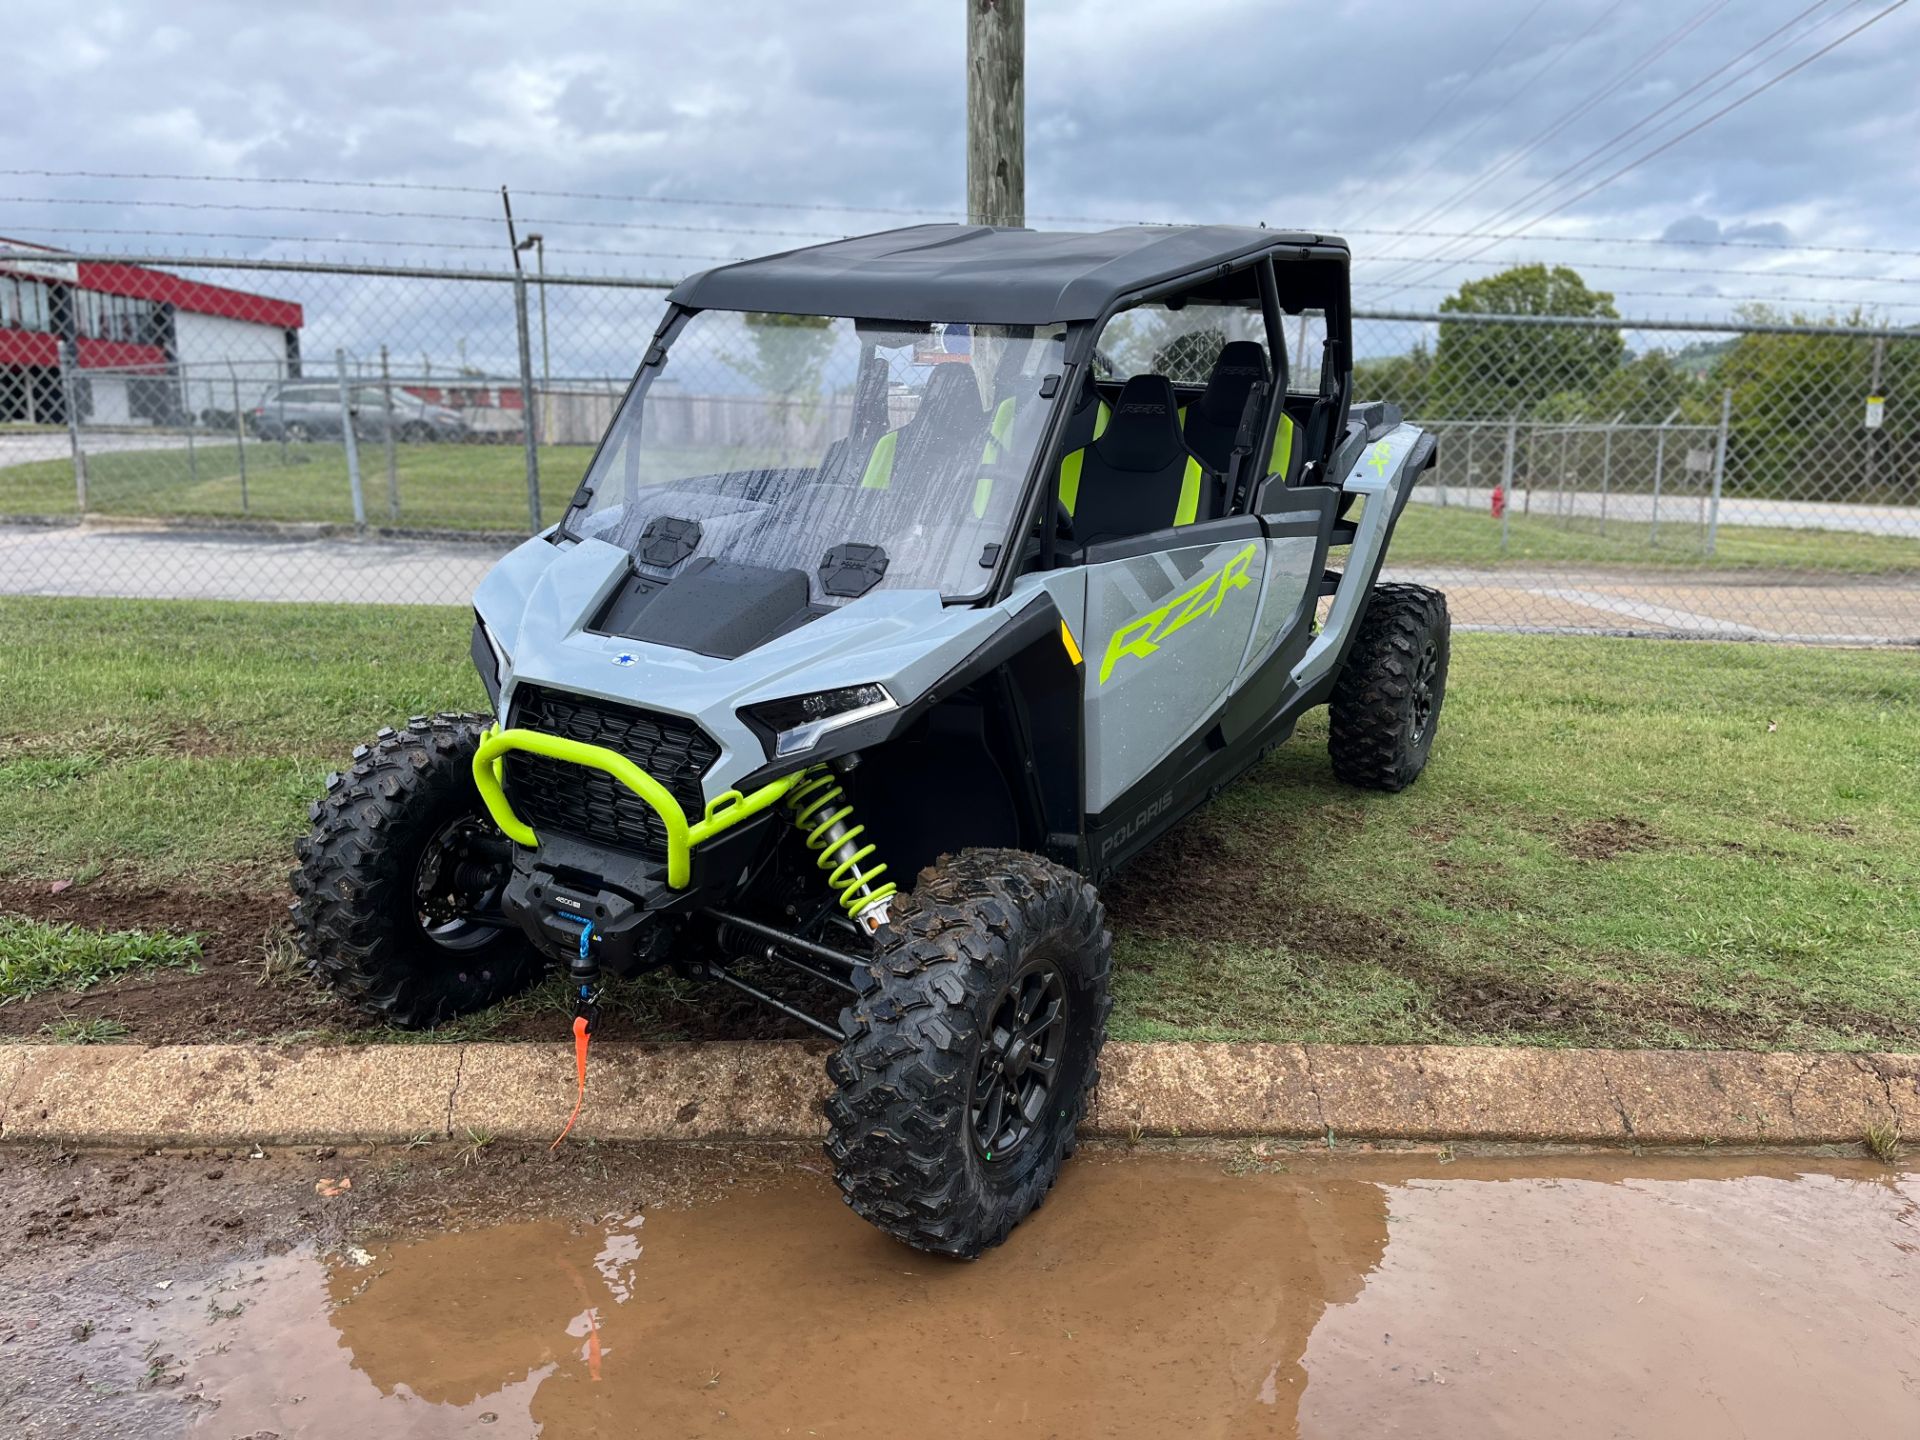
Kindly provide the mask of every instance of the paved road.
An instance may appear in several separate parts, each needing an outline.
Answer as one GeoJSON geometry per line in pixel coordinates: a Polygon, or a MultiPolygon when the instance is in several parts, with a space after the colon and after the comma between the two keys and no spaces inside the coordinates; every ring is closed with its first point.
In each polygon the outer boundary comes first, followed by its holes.
{"type": "Polygon", "coordinates": [[[635,1435],[1258,1437],[1786,1437],[1914,1434],[1920,1388],[1920,1175],[1860,1160],[1759,1157],[1333,1155],[1257,1148],[1082,1151],[1036,1216],[975,1264],[946,1263],[899,1247],[851,1216],[823,1174],[818,1150],[726,1152],[715,1147],[515,1149],[499,1142],[394,1152],[0,1155],[0,1228],[29,1242],[0,1248],[0,1431],[12,1436],[528,1437],[635,1435]]]}
{"type": "MultiPolygon", "coordinates": [[[[1718,514],[1719,525],[1785,529],[1816,529],[1920,539],[1920,506],[1858,505],[1827,502],[1723,497],[1718,514]]],[[[1575,516],[1597,521],[1604,515],[1607,519],[1645,524],[1656,521],[1679,531],[1703,528],[1707,522],[1706,497],[1692,493],[1662,496],[1657,507],[1651,494],[1609,494],[1580,491],[1558,492],[1542,487],[1531,494],[1531,514],[1535,517],[1575,516]]],[[[1483,487],[1445,486],[1445,504],[1468,507],[1481,514],[1489,512],[1491,489],[1483,487]]],[[[1430,483],[1417,488],[1409,498],[1414,503],[1440,504],[1443,487],[1430,483]]]]}
{"type": "MultiPolygon", "coordinates": [[[[479,580],[507,546],[436,541],[301,539],[235,531],[0,525],[0,593],[327,602],[466,604],[479,580]]],[[[1806,578],[1798,576],[1590,567],[1549,570],[1485,570],[1462,567],[1389,567],[1388,577],[1433,585],[1448,591],[1457,625],[1468,629],[1654,634],[1857,644],[1920,644],[1920,585],[1863,577],[1806,578]]]]}

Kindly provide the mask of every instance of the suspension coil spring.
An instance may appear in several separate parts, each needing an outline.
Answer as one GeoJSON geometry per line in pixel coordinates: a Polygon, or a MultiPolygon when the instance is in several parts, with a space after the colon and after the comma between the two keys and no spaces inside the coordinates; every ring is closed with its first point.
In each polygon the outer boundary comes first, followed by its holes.
{"type": "Polygon", "coordinates": [[[823,766],[811,768],[784,800],[796,826],[803,832],[807,848],[818,853],[817,866],[827,872],[827,884],[836,892],[839,905],[870,934],[887,916],[887,904],[899,887],[883,878],[888,867],[883,863],[869,866],[865,863],[878,847],[872,843],[860,843],[866,826],[849,822],[853,811],[836,776],[823,766]]]}

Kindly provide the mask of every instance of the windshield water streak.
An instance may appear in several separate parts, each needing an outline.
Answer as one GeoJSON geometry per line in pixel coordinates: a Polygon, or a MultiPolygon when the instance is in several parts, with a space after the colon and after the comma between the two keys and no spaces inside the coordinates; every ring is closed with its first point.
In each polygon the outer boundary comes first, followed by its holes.
{"type": "Polygon", "coordinates": [[[708,311],[691,315],[674,337],[665,359],[634,387],[587,478],[590,496],[564,523],[567,535],[605,539],[630,552],[640,573],[664,580],[704,561],[805,572],[812,602],[835,606],[873,589],[934,589],[951,601],[982,595],[1007,535],[1052,403],[1040,396],[1042,380],[1063,370],[1065,326],[923,325],[795,315],[708,311]]]}

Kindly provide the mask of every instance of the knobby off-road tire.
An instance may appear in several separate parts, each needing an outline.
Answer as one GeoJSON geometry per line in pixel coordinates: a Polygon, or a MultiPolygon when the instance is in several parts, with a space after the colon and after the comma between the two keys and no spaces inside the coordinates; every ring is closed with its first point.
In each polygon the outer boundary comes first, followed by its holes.
{"type": "Polygon", "coordinates": [[[316,977],[342,997],[398,1026],[421,1029],[488,1006],[530,987],[545,968],[544,961],[518,931],[455,923],[433,930],[423,921],[415,886],[428,848],[451,827],[472,827],[480,836],[497,836],[476,792],[470,765],[488,717],[459,714],[413,718],[403,730],[382,729],[373,744],[356,747],[349,771],[328,775],[325,795],[310,807],[311,831],[298,842],[291,914],[299,945],[316,977]]]}
{"type": "Polygon", "coordinates": [[[831,1129],[826,1148],[847,1203],[867,1221],[917,1249],[970,1259],[998,1243],[1041,1202],[1076,1143],[1076,1131],[1094,1083],[1108,1015],[1111,938],[1095,888],[1074,872],[1022,851],[970,850],[926,869],[913,893],[897,897],[871,963],[855,972],[858,999],[840,1015],[848,1039],[829,1061],[831,1129]],[[995,1123],[990,1092],[976,1121],[977,1086],[1024,1086],[1038,1069],[1016,1070],[1005,1042],[1022,1003],[1034,1006],[1025,1028],[1035,1028],[1051,994],[1063,1001],[1063,1018],[1038,1035],[1037,1046],[1058,1045],[1050,1078],[1026,1134],[989,1158],[989,1144],[976,1138],[988,1124],[999,1123],[998,1135],[1013,1135],[1020,1119],[1008,1104],[995,1123]]]}
{"type": "Polygon", "coordinates": [[[1374,588],[1359,632],[1336,681],[1330,704],[1329,752],[1337,778],[1358,787],[1391,792],[1403,790],[1419,776],[1430,755],[1444,697],[1450,654],[1450,617],[1443,593],[1412,584],[1381,584],[1374,588]]]}

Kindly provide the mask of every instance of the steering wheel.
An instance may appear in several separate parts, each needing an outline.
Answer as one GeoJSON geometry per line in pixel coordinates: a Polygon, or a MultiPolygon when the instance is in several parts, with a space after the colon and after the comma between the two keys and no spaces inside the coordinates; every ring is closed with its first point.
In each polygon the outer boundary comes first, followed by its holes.
{"type": "Polygon", "coordinates": [[[1076,538],[1073,514],[1068,509],[1064,501],[1056,497],[1054,524],[1055,523],[1055,538],[1071,540],[1076,538]]]}

